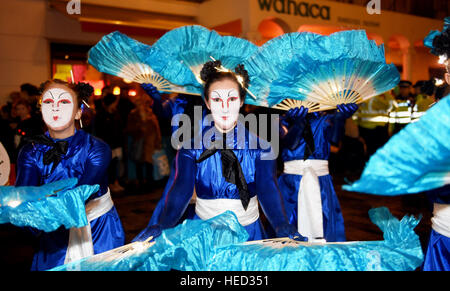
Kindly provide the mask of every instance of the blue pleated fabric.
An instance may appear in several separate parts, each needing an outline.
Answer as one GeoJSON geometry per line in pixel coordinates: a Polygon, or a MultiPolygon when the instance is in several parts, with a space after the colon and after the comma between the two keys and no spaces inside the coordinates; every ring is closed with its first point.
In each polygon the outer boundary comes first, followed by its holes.
{"type": "Polygon", "coordinates": [[[71,188],[77,184],[77,179],[68,179],[70,180],[61,181],[39,187],[0,187],[0,223],[9,223],[21,227],[32,227],[47,232],[51,232],[63,226],[67,229],[74,227],[79,228],[87,225],[85,206],[85,202],[91,195],[99,190],[99,185],[83,185],[75,188],[71,188]],[[21,203],[17,207],[7,206],[14,202],[21,203]],[[50,197],[45,197],[48,195],[53,195],[50,197]]]}
{"type": "Polygon", "coordinates": [[[440,234],[433,230],[432,230],[427,251],[423,268],[424,271],[450,271],[450,238],[440,234]]]}
{"type": "Polygon", "coordinates": [[[396,135],[382,148],[371,157],[360,179],[351,185],[346,185],[342,188],[349,191],[380,195],[392,195],[412,194],[439,188],[450,183],[450,114],[450,96],[447,96],[435,105],[417,122],[409,125],[396,135]]]}
{"type": "MultiPolygon", "coordinates": [[[[68,143],[67,153],[63,155],[61,161],[56,168],[52,171],[53,164],[47,165],[43,164],[43,156],[51,147],[39,144],[29,144],[23,147],[19,154],[17,165],[18,170],[16,182],[16,186],[39,186],[62,180],[73,178],[78,179],[77,186],[88,185],[99,185],[99,190],[95,192],[86,199],[86,203],[104,195],[108,192],[108,176],[107,171],[111,158],[111,151],[108,145],[102,141],[81,130],[77,130],[74,135],[64,140],[68,143]]],[[[65,259],[69,237],[69,230],[61,227],[50,233],[38,232],[39,238],[39,246],[32,263],[32,270],[47,270],[63,264],[65,259]]],[[[125,241],[125,234],[119,216],[114,206],[109,212],[90,222],[94,247],[94,252],[116,248],[123,245],[125,241]]]]}
{"type": "MultiPolygon", "coordinates": [[[[199,73],[201,69],[206,62],[212,61],[211,57],[216,60],[220,60],[225,68],[234,71],[235,67],[256,52],[257,46],[247,40],[230,36],[220,36],[217,32],[198,25],[185,26],[171,30],[161,37],[153,46],[153,47],[163,51],[171,57],[176,59],[187,68],[195,68],[192,74],[199,73]]],[[[197,93],[201,94],[204,90],[200,80],[198,78],[196,83],[197,91],[192,93],[197,93]]]]}
{"type": "MultiPolygon", "coordinates": [[[[257,96],[266,101],[268,106],[276,105],[286,98],[308,101],[308,97],[311,93],[332,97],[331,94],[338,95],[354,90],[362,94],[367,98],[378,95],[391,89],[397,85],[400,80],[400,76],[395,66],[386,64],[384,46],[377,46],[375,42],[368,39],[364,29],[338,32],[328,36],[320,36],[308,33],[292,33],[273,39],[265,45],[252,57],[245,63],[252,75],[257,76],[249,89],[255,91],[257,96]],[[371,87],[370,93],[365,92],[367,87],[371,87]],[[342,84],[335,87],[334,83],[342,84]]],[[[263,100],[257,100],[254,105],[260,105],[263,100]]]]}
{"type": "MultiPolygon", "coordinates": [[[[263,227],[262,223],[260,219],[258,219],[258,220],[251,224],[246,226],[244,226],[245,231],[247,232],[248,236],[247,240],[250,241],[260,240],[268,238],[267,237],[267,235],[263,227]]],[[[195,214],[195,207],[194,210],[194,216],[191,218],[195,220],[201,219],[195,214]]]]}
{"type": "MultiPolygon", "coordinates": [[[[117,31],[103,37],[89,52],[89,57],[88,62],[101,72],[107,73],[116,76],[122,77],[121,72],[124,67],[135,64],[142,68],[143,63],[150,66],[154,71],[162,76],[168,81],[176,85],[182,86],[186,86],[188,92],[196,89],[190,86],[197,83],[196,79],[189,69],[187,68],[176,59],[171,57],[162,50],[139,42],[117,31]]],[[[140,73],[139,69],[134,69],[136,74],[140,73]]]]}
{"type": "Polygon", "coordinates": [[[275,248],[265,245],[239,245],[225,246],[216,248],[214,254],[204,270],[213,271],[414,271],[423,263],[423,255],[419,239],[413,230],[420,221],[412,217],[405,217],[400,221],[391,215],[387,208],[371,209],[370,216],[372,221],[384,231],[384,241],[344,243],[346,244],[302,245],[293,247],[275,248]]]}
{"type": "Polygon", "coordinates": [[[247,96],[245,103],[258,106],[272,106],[279,103],[289,96],[274,96],[270,91],[275,89],[271,87],[272,83],[280,79],[286,68],[298,54],[302,54],[306,49],[307,44],[321,36],[313,33],[304,32],[302,33],[288,33],[274,39],[270,40],[261,47],[249,58],[245,60],[244,65],[248,72],[251,78],[249,89],[258,98],[255,101],[251,96],[247,96]]]}
{"type": "Polygon", "coordinates": [[[209,261],[215,247],[241,243],[246,241],[248,237],[247,231],[240,225],[234,213],[230,212],[226,212],[216,217],[208,220],[187,220],[175,228],[164,230],[162,235],[156,239],[156,244],[143,252],[124,257],[120,259],[98,261],[93,258],[88,258],[53,269],[53,271],[69,271],[73,270],[84,271],[166,271],[170,270],[189,271],[201,270],[206,268],[206,263],[209,261]]]}
{"type": "Polygon", "coordinates": [[[165,271],[169,270],[192,271],[315,271],[323,270],[330,271],[413,271],[423,263],[423,255],[418,236],[414,233],[414,229],[420,220],[406,216],[400,221],[391,215],[387,207],[370,210],[370,218],[384,231],[384,241],[357,242],[345,244],[301,245],[293,247],[275,248],[265,245],[250,245],[242,244],[248,239],[248,233],[239,223],[236,217],[232,212],[228,212],[206,221],[198,220],[188,220],[175,228],[163,231],[162,235],[156,239],[156,244],[143,252],[134,254],[117,259],[104,259],[100,261],[94,257],[88,258],[53,269],[53,271],[68,271],[72,270],[91,271],[165,271]]]}

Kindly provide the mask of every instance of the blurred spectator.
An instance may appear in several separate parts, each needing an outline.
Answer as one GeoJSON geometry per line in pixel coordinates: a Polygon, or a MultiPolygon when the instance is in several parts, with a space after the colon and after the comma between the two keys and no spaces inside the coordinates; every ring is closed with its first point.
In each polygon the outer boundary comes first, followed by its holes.
{"type": "Polygon", "coordinates": [[[102,100],[102,104],[97,110],[94,123],[95,125],[94,130],[95,136],[99,137],[109,145],[112,151],[112,160],[109,167],[109,182],[111,191],[116,192],[124,191],[124,188],[119,184],[120,170],[120,166],[123,159],[123,148],[124,140],[123,129],[123,123],[117,107],[119,102],[119,97],[112,94],[107,94],[102,100]]]}
{"type": "Polygon", "coordinates": [[[395,98],[394,106],[389,115],[389,135],[391,136],[395,134],[401,130],[412,121],[412,112],[415,105],[415,96],[411,92],[412,82],[405,80],[401,80],[398,86],[399,88],[399,94],[395,98]]]}
{"type": "Polygon", "coordinates": [[[31,115],[31,107],[27,100],[21,99],[15,103],[13,107],[17,116],[18,120],[17,127],[15,128],[14,145],[16,150],[13,158],[15,160],[21,148],[25,143],[25,138],[30,137],[44,133],[42,119],[39,119],[31,115]]]}
{"type": "Polygon", "coordinates": [[[375,97],[366,102],[361,105],[359,110],[354,116],[355,121],[358,126],[359,134],[364,140],[367,147],[367,153],[366,160],[387,142],[389,138],[388,130],[389,122],[389,114],[393,106],[394,98],[390,92],[386,92],[386,93],[375,97]]]}
{"type": "Polygon", "coordinates": [[[436,88],[435,97],[435,101],[438,102],[443,98],[449,95],[450,93],[450,87],[447,83],[436,88]]]}
{"type": "Polygon", "coordinates": [[[12,108],[11,104],[6,104],[8,105],[3,105],[0,109],[0,141],[3,145],[8,153],[13,163],[14,163],[14,160],[12,160],[12,154],[14,151],[14,131],[11,127],[10,125],[11,119],[10,112],[11,114],[11,108],[12,108]]]}
{"type": "Polygon", "coordinates": [[[436,90],[435,82],[437,82],[433,79],[430,80],[421,82],[421,86],[419,92],[420,92],[416,97],[416,103],[414,107],[412,119],[413,122],[419,120],[431,106],[435,101],[434,98],[434,94],[436,90]]]}
{"type": "Polygon", "coordinates": [[[38,87],[28,83],[27,83],[20,85],[20,92],[21,98],[26,100],[28,103],[30,107],[30,114],[34,116],[35,115],[39,114],[39,109],[38,102],[39,104],[40,93],[38,87]]]}
{"type": "Polygon", "coordinates": [[[426,81],[424,80],[420,80],[416,82],[413,87],[413,93],[416,97],[416,100],[418,95],[422,94],[422,88],[424,85],[426,81]]]}
{"type": "Polygon", "coordinates": [[[161,149],[161,135],[158,121],[150,106],[152,101],[149,97],[144,95],[136,100],[136,108],[131,111],[128,117],[126,132],[131,138],[131,143],[129,147],[129,158],[134,162],[136,173],[136,184],[147,189],[154,186],[153,171],[153,155],[156,151],[161,149]]]}
{"type": "Polygon", "coordinates": [[[412,84],[411,82],[406,80],[402,80],[399,84],[399,93],[396,97],[397,100],[408,101],[412,102],[415,100],[414,96],[412,92],[412,84]]]}

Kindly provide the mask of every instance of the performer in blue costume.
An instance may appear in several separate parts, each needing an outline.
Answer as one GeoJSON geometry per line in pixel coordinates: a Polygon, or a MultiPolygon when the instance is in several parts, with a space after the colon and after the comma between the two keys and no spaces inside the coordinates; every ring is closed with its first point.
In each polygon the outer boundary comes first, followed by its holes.
{"type": "Polygon", "coordinates": [[[61,81],[55,80],[44,83],[42,87],[42,104],[41,108],[43,119],[48,128],[48,132],[44,135],[34,137],[20,152],[17,163],[18,169],[16,186],[39,186],[49,183],[70,178],[78,178],[78,185],[100,185],[100,190],[86,201],[86,215],[91,224],[84,228],[67,230],[63,227],[54,232],[46,233],[31,229],[39,239],[39,251],[35,254],[32,264],[32,270],[47,270],[91,255],[101,253],[122,246],[125,241],[125,235],[120,219],[112,201],[108,187],[107,171],[111,158],[111,150],[107,144],[81,130],[76,130],[75,121],[81,119],[83,106],[87,104],[85,100],[91,96],[93,89],[90,85],[82,83],[74,84],[68,84],[61,81]]]}
{"type": "MultiPolygon", "coordinates": [[[[427,251],[423,268],[424,271],[450,271],[450,185],[447,185],[441,188],[427,192],[427,197],[434,206],[432,224],[433,228],[431,234],[427,251]]],[[[430,48],[432,53],[440,57],[442,62],[446,65],[447,71],[445,75],[446,82],[450,85],[450,17],[446,17],[442,33],[438,31],[432,31],[424,41],[425,45],[430,48]]],[[[447,102],[450,96],[446,96],[447,102]]],[[[438,102],[444,102],[442,100],[438,102]]]]}
{"type": "Polygon", "coordinates": [[[186,208],[195,188],[197,195],[195,218],[205,220],[216,216],[228,210],[233,211],[241,224],[245,227],[249,235],[249,240],[258,240],[264,238],[265,234],[259,216],[258,201],[266,216],[276,232],[277,236],[284,237],[289,236],[293,238],[298,236],[295,227],[289,224],[284,209],[280,192],[277,186],[276,175],[276,161],[269,147],[260,139],[245,129],[243,125],[238,122],[239,111],[244,102],[249,79],[247,73],[241,65],[236,68],[236,73],[220,71],[221,65],[220,61],[206,63],[201,73],[201,78],[205,82],[204,93],[206,105],[211,111],[214,122],[214,127],[201,136],[203,142],[198,146],[194,140],[195,149],[189,149],[185,146],[177,152],[174,180],[165,198],[162,212],[156,224],[151,224],[138,235],[134,240],[141,241],[160,235],[161,230],[174,227],[186,208]]]}
{"type": "Polygon", "coordinates": [[[333,185],[332,178],[329,173],[328,162],[330,151],[330,141],[338,139],[335,133],[340,131],[339,128],[343,126],[344,121],[356,112],[359,107],[355,104],[338,105],[339,112],[335,114],[327,114],[318,112],[308,114],[308,109],[302,106],[288,111],[282,120],[280,134],[282,148],[282,158],[284,162],[284,172],[278,179],[280,189],[283,195],[285,207],[291,224],[297,226],[299,233],[311,241],[324,239],[328,242],[346,241],[342,212],[333,185]]]}

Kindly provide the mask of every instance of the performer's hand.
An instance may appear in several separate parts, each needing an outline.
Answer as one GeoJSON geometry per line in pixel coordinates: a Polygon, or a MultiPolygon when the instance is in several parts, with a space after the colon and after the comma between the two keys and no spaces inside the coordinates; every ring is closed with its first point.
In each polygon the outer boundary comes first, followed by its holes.
{"type": "Polygon", "coordinates": [[[154,237],[149,241],[151,242],[153,241],[162,234],[162,229],[160,225],[151,225],[146,228],[131,241],[134,242],[142,242],[147,241],[150,237],[154,237]]]}
{"type": "Polygon", "coordinates": [[[149,83],[147,84],[142,84],[141,87],[145,90],[148,95],[154,99],[161,101],[161,96],[159,92],[156,87],[149,83]]]}
{"type": "Polygon", "coordinates": [[[285,116],[286,120],[290,122],[299,123],[304,122],[305,119],[308,113],[308,110],[310,109],[303,107],[305,106],[302,106],[298,108],[291,109],[287,112],[285,116]]]}
{"type": "Polygon", "coordinates": [[[339,114],[345,119],[346,119],[352,116],[357,111],[359,107],[357,104],[353,103],[348,103],[350,104],[341,104],[337,106],[337,108],[339,112],[338,114],[339,114]]]}

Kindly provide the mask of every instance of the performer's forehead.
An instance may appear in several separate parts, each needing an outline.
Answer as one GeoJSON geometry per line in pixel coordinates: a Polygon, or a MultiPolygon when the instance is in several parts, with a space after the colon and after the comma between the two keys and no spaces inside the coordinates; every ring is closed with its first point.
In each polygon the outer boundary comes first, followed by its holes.
{"type": "Polygon", "coordinates": [[[52,98],[57,99],[64,97],[66,98],[70,96],[73,99],[75,99],[75,95],[76,96],[73,90],[72,90],[68,87],[62,84],[53,84],[49,86],[48,86],[44,92],[43,91],[43,95],[50,95],[52,98]],[[56,92],[57,92],[57,94],[53,94],[56,92]]]}

